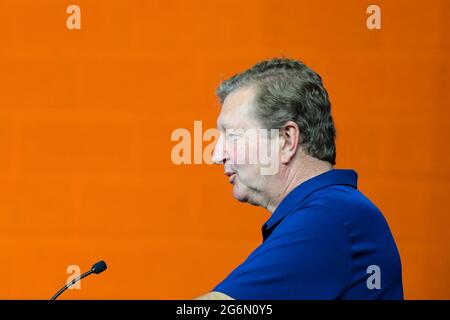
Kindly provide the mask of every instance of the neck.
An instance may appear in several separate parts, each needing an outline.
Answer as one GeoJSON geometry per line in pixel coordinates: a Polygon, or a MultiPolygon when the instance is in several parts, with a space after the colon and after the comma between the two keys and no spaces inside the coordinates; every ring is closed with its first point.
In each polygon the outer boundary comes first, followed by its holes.
{"type": "Polygon", "coordinates": [[[305,154],[303,154],[300,159],[289,165],[280,176],[281,183],[278,184],[280,188],[276,188],[278,191],[274,194],[270,195],[266,207],[272,214],[281,202],[291,191],[302,183],[316,176],[333,169],[333,166],[328,162],[317,159],[305,154]]]}

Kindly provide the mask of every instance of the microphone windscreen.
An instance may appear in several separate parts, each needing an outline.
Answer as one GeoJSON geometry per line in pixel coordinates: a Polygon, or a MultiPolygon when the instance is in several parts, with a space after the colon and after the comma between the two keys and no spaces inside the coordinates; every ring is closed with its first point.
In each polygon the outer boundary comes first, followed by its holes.
{"type": "Polygon", "coordinates": [[[94,272],[92,273],[98,274],[106,270],[107,268],[107,266],[105,262],[103,261],[99,261],[93,265],[91,269],[94,272]]]}

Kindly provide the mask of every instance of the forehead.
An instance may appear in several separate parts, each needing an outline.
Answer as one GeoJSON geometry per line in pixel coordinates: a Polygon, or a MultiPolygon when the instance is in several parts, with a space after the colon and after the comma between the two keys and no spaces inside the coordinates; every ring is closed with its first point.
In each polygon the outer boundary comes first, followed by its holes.
{"type": "Polygon", "coordinates": [[[253,111],[253,103],[256,93],[256,89],[252,87],[242,87],[234,90],[228,95],[223,103],[217,122],[219,128],[246,128],[259,126],[257,121],[253,111]]]}

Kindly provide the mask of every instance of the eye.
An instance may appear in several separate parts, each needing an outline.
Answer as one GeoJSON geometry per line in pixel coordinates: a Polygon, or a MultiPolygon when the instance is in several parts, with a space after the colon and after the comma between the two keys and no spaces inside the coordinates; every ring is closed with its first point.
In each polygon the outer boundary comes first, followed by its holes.
{"type": "Polygon", "coordinates": [[[234,142],[238,141],[239,137],[239,135],[235,134],[228,134],[228,139],[233,142],[234,142]]]}

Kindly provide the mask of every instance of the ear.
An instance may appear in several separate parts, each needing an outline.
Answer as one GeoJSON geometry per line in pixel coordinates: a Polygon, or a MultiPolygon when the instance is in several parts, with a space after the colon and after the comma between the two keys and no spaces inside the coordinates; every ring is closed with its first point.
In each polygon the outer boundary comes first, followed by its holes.
{"type": "Polygon", "coordinates": [[[280,138],[281,142],[280,151],[280,160],[282,164],[286,164],[290,163],[297,152],[299,147],[300,137],[300,131],[298,125],[292,121],[288,121],[280,130],[280,138]]]}

